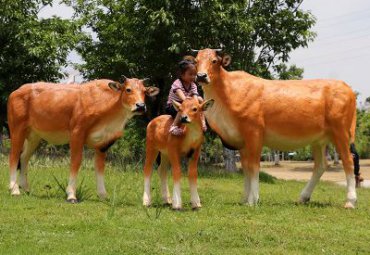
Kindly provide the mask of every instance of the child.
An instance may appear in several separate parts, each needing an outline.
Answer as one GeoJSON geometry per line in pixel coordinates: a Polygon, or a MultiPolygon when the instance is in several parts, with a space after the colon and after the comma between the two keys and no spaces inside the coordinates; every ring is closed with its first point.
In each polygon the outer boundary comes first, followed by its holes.
{"type": "MultiPolygon", "coordinates": [[[[203,98],[199,96],[196,84],[194,82],[197,74],[195,66],[193,62],[188,60],[182,60],[179,64],[179,79],[175,80],[172,85],[169,94],[166,108],[166,112],[175,118],[173,123],[170,128],[169,132],[174,135],[182,135],[184,132],[183,128],[181,128],[180,117],[176,110],[174,108],[172,104],[172,100],[176,101],[180,103],[187,97],[194,97],[199,100],[199,103],[203,102],[203,98]]],[[[203,114],[202,116],[202,128],[204,132],[207,129],[205,119],[203,114]]]]}

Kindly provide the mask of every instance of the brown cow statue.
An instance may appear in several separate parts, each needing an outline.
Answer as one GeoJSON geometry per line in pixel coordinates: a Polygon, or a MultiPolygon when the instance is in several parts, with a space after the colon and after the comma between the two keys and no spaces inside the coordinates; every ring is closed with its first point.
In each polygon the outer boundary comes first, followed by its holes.
{"type": "Polygon", "coordinates": [[[267,80],[256,77],[243,71],[228,72],[223,68],[230,64],[231,56],[217,54],[221,50],[204,49],[198,51],[196,56],[197,68],[197,81],[202,85],[205,99],[215,99],[215,104],[205,114],[208,122],[213,130],[219,135],[224,144],[240,151],[242,168],[245,174],[245,202],[252,205],[257,203],[259,198],[259,181],[260,159],[261,150],[264,145],[279,150],[291,150],[307,145],[312,146],[315,163],[312,177],[301,193],[300,202],[308,202],[317,183],[327,167],[325,148],[328,143],[333,143],[340,154],[342,160],[347,182],[347,200],[345,204],[345,208],[354,208],[356,201],[355,177],[353,171],[353,160],[349,149],[355,138],[356,114],[356,96],[350,87],[342,81],[321,79],[313,80],[292,80],[288,81],[276,80],[267,80]]]}
{"type": "Polygon", "coordinates": [[[8,105],[8,121],[11,139],[10,164],[10,190],[12,195],[19,195],[20,191],[17,182],[17,165],[20,170],[20,186],[27,192],[29,188],[27,177],[27,166],[30,158],[42,139],[53,144],[65,144],[69,143],[71,152],[71,161],[69,182],[66,190],[67,194],[67,201],[74,203],[77,202],[76,193],[76,180],[82,157],[84,144],[95,150],[95,165],[97,184],[97,192],[100,198],[104,199],[107,195],[104,183],[104,168],[107,149],[120,137],[127,121],[134,116],[145,112],[146,106],[144,102],[145,96],[154,96],[159,93],[159,89],[154,87],[144,87],[144,81],[135,78],[129,79],[123,76],[122,83],[109,80],[96,80],[81,84],[58,84],[41,82],[23,85],[9,96],[8,105]]]}

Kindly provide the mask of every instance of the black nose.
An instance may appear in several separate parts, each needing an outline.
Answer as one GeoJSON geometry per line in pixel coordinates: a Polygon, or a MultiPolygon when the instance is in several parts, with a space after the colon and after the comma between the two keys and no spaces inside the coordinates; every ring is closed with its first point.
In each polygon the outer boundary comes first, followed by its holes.
{"type": "Polygon", "coordinates": [[[199,82],[203,81],[206,81],[207,75],[206,73],[197,73],[197,81],[201,81],[199,82]]]}
{"type": "Polygon", "coordinates": [[[189,121],[187,116],[181,116],[181,123],[188,123],[189,121]]]}
{"type": "Polygon", "coordinates": [[[146,111],[146,107],[145,103],[136,103],[136,111],[140,111],[141,112],[146,111]]]}

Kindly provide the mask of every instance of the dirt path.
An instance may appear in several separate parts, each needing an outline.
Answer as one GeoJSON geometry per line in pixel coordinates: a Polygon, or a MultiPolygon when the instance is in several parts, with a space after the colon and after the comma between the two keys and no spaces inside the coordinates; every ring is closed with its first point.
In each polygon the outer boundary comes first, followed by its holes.
{"type": "MultiPolygon", "coordinates": [[[[280,166],[274,166],[272,162],[262,162],[261,170],[279,179],[292,180],[309,180],[311,176],[314,163],[312,162],[285,161],[284,161],[282,161],[280,166]]],[[[345,176],[344,171],[342,165],[334,166],[330,162],[330,167],[322,176],[321,180],[331,181],[340,184],[345,184],[345,176]]],[[[361,171],[361,175],[364,177],[365,181],[363,186],[370,186],[370,160],[369,159],[365,160],[361,160],[360,163],[361,171]]]]}

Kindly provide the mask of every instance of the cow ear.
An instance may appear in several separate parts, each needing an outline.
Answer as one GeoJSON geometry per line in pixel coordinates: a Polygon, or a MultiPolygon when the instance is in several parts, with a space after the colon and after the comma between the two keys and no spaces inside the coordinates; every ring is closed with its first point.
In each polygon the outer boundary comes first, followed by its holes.
{"type": "Polygon", "coordinates": [[[231,62],[231,56],[227,54],[224,54],[222,58],[222,66],[225,67],[229,66],[231,62]]]}
{"type": "Polygon", "coordinates": [[[146,87],[145,93],[147,96],[152,97],[158,95],[160,91],[160,89],[156,87],[150,86],[151,87],[146,87]]]}
{"type": "Polygon", "coordinates": [[[108,85],[112,90],[116,91],[120,91],[122,87],[122,85],[120,83],[116,82],[109,82],[108,85]]]}
{"type": "Polygon", "coordinates": [[[193,63],[194,64],[196,64],[196,58],[194,56],[190,55],[185,55],[183,58],[183,60],[186,60],[193,63]]]}
{"type": "Polygon", "coordinates": [[[214,102],[214,100],[212,99],[210,99],[202,103],[201,107],[202,111],[206,111],[207,110],[211,107],[213,106],[214,102]]]}
{"type": "Polygon", "coordinates": [[[172,104],[176,111],[179,111],[181,104],[176,101],[172,100],[172,104]]]}

